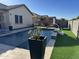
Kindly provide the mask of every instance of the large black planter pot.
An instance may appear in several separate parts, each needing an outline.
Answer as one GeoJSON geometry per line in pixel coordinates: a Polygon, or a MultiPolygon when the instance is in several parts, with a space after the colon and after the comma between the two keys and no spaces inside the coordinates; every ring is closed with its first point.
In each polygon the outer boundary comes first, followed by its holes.
{"type": "Polygon", "coordinates": [[[44,36],[40,36],[40,40],[34,40],[31,38],[29,38],[29,46],[31,59],[44,59],[45,49],[47,41],[46,43],[47,39],[48,38],[44,36]]]}

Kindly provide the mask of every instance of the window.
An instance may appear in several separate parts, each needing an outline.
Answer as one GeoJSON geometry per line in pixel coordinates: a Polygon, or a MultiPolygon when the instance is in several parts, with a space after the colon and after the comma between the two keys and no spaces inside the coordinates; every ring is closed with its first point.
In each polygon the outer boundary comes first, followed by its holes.
{"type": "Polygon", "coordinates": [[[1,23],[0,25],[0,30],[1,28],[1,23]]]}
{"type": "Polygon", "coordinates": [[[0,17],[0,21],[2,21],[1,15],[0,17]]]}
{"type": "Polygon", "coordinates": [[[22,16],[20,16],[20,23],[23,23],[22,18],[22,16]]]}
{"type": "Polygon", "coordinates": [[[18,21],[18,15],[15,15],[15,22],[17,25],[18,21]]]}
{"type": "Polygon", "coordinates": [[[23,22],[22,16],[16,15],[15,16],[15,23],[18,24],[22,24],[23,22]]]}

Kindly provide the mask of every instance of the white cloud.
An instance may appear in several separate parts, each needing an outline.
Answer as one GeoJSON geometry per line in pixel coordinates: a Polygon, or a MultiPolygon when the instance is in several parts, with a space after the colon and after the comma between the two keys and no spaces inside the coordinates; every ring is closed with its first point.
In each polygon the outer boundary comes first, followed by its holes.
{"type": "Polygon", "coordinates": [[[2,3],[6,5],[10,5],[17,4],[21,4],[25,3],[25,0],[0,0],[0,3],[2,3]]]}

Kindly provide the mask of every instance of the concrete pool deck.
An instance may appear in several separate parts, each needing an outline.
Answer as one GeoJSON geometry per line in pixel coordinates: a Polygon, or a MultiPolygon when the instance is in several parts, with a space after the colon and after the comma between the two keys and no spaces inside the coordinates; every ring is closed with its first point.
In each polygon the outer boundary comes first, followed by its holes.
{"type": "MultiPolygon", "coordinates": [[[[26,49],[22,49],[22,48],[15,47],[10,44],[11,46],[8,45],[7,44],[4,44],[2,43],[2,44],[0,44],[0,59],[30,59],[30,51],[26,49]]],[[[49,41],[46,41],[48,42],[46,46],[46,50],[45,50],[45,56],[44,56],[44,59],[50,59],[54,47],[54,44],[55,44],[55,39],[51,39],[51,36],[55,36],[56,33],[50,31],[50,32],[46,30],[46,32],[44,31],[45,33],[43,33],[44,35],[49,36],[48,38],[49,41]],[[53,34],[52,33],[53,33],[53,34]]],[[[4,34],[2,35],[3,37],[7,35],[13,34],[17,32],[17,33],[22,31],[26,31],[27,29],[22,29],[18,31],[18,30],[16,30],[9,33],[9,34],[4,34]]],[[[26,35],[24,36],[23,34],[21,34],[17,36],[18,37],[18,36],[22,36],[23,35],[23,38],[25,38],[26,35]]],[[[19,40],[20,38],[18,38],[19,40]]],[[[21,41],[23,40],[21,39],[21,41]]],[[[5,42],[6,40],[4,40],[5,42]]],[[[8,42],[10,42],[9,40],[8,42]]],[[[11,37],[11,38],[13,38],[11,37]]],[[[13,42],[13,41],[11,43],[13,42]]],[[[4,38],[5,39],[5,38],[4,38]]],[[[15,39],[15,38],[14,38],[15,39]]],[[[16,41],[16,40],[15,40],[16,41]]],[[[15,44],[15,43],[14,44],[15,44]]]]}
{"type": "MultiPolygon", "coordinates": [[[[19,48],[6,45],[2,44],[0,44],[0,59],[31,59],[30,56],[30,51],[28,50],[19,48]]],[[[54,47],[55,41],[54,39],[51,39],[48,43],[46,47],[44,59],[50,59],[52,51],[54,47]]]]}
{"type": "Polygon", "coordinates": [[[6,45],[2,44],[0,44],[0,59],[30,59],[30,55],[29,50],[19,48],[6,45]]]}

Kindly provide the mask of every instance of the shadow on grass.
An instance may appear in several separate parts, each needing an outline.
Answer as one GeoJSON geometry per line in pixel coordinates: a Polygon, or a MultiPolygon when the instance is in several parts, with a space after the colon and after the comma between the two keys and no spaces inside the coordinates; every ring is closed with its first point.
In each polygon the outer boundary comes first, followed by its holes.
{"type": "Polygon", "coordinates": [[[68,31],[71,29],[65,28],[62,29],[68,31]]]}
{"type": "Polygon", "coordinates": [[[71,46],[75,46],[79,45],[79,39],[77,39],[73,37],[69,36],[66,34],[65,34],[62,36],[58,35],[57,38],[55,45],[55,47],[66,47],[71,46]]]}

